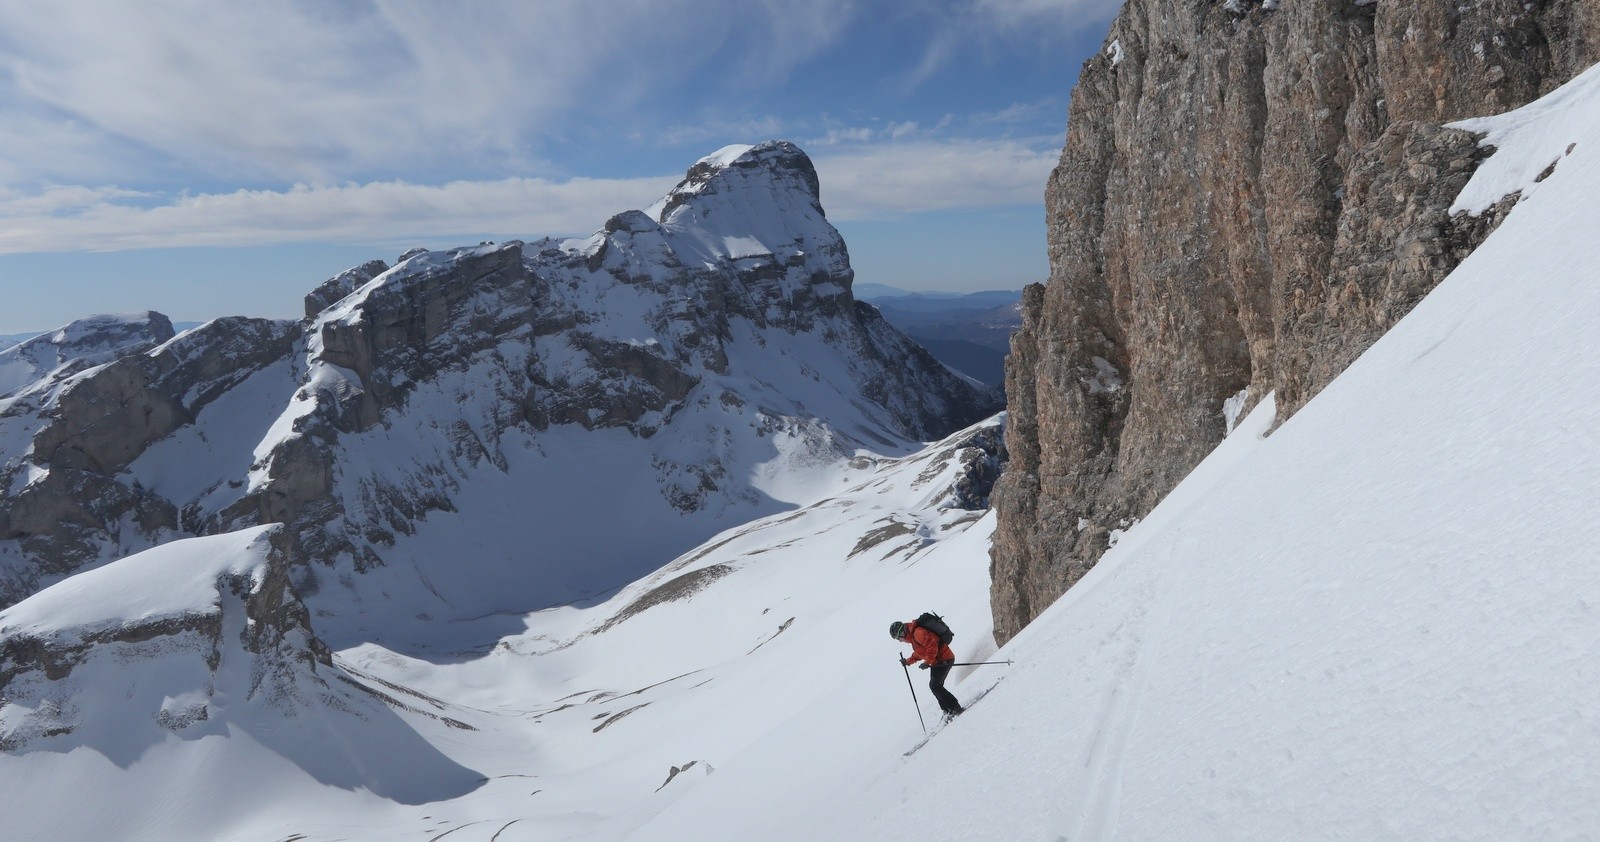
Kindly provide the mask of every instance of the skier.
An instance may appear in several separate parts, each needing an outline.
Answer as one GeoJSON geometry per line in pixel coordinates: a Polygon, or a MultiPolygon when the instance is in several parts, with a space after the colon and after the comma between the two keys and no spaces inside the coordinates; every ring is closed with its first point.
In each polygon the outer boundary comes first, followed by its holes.
{"type": "Polygon", "coordinates": [[[896,621],[891,623],[890,632],[894,639],[911,645],[913,649],[911,657],[901,659],[904,666],[922,660],[920,668],[930,670],[929,687],[939,704],[947,721],[965,711],[956,697],[944,687],[944,682],[955,660],[955,656],[950,647],[942,642],[937,633],[917,625],[915,621],[896,621]]]}

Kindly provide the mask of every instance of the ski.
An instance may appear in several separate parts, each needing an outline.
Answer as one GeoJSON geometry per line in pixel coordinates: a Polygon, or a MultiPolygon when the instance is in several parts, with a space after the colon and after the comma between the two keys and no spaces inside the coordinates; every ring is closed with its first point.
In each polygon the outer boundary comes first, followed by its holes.
{"type": "MultiPolygon", "coordinates": [[[[942,716],[928,733],[910,748],[904,752],[902,756],[909,757],[913,755],[930,741],[957,717],[946,717],[942,716]]],[[[1004,679],[1003,678],[981,691],[963,706],[963,713],[969,711],[1004,679]]]]}

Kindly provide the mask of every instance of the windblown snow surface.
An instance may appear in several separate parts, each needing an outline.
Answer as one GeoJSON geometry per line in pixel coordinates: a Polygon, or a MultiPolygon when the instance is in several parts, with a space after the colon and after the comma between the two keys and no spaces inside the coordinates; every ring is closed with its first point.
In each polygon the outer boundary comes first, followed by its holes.
{"type": "MultiPolygon", "coordinates": [[[[1496,233],[1406,319],[1270,438],[1270,399],[1068,594],[997,654],[988,631],[987,550],[993,519],[939,506],[957,467],[951,439],[915,457],[843,460],[836,494],[724,533],[602,603],[527,614],[491,647],[419,659],[366,643],[335,654],[344,674],[401,702],[396,714],[443,757],[483,777],[464,794],[448,763],[405,767],[419,752],[394,752],[387,767],[319,778],[303,759],[338,754],[341,732],[282,720],[269,741],[226,719],[122,753],[46,741],[0,758],[7,839],[603,840],[1584,839],[1600,828],[1600,573],[1593,548],[1600,521],[1600,239],[1592,234],[1600,188],[1600,67],[1525,110],[1470,124],[1499,148],[1464,193],[1464,208],[1520,188],[1524,198],[1496,233]],[[958,669],[950,685],[974,707],[908,756],[924,736],[886,624],[931,608],[949,618],[962,660],[1012,659],[1015,664],[958,669]],[[411,774],[405,798],[381,795],[397,764],[411,774]]],[[[161,580],[107,572],[126,588],[161,588],[161,580]]],[[[923,715],[935,713],[919,672],[911,672],[923,715]]],[[[630,529],[625,511],[609,527],[630,529]]]]}

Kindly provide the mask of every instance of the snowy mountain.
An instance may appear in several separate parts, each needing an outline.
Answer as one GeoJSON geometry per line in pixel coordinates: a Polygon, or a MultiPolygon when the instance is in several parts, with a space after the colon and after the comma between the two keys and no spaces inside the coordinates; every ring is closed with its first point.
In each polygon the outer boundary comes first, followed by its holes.
{"type": "MultiPolygon", "coordinates": [[[[635,804],[654,792],[635,785],[685,760],[635,745],[621,766],[601,756],[641,722],[669,732],[668,711],[707,697],[727,706],[752,673],[661,708],[612,729],[591,720],[671,660],[629,658],[671,637],[654,621],[699,591],[761,584],[779,611],[788,575],[810,583],[810,606],[769,629],[769,616],[701,625],[684,645],[709,670],[790,627],[828,615],[829,589],[856,575],[869,582],[977,522],[1003,457],[993,422],[926,451],[921,443],[991,414],[999,396],[945,368],[853,297],[845,245],[823,215],[814,169],[790,143],[728,148],[699,162],[657,206],[617,215],[592,237],[406,253],[394,267],[375,260],[333,278],[307,296],[303,322],[224,318],[175,335],[160,316],[93,318],[13,348],[1,427],[7,495],[0,499],[0,557],[9,606],[0,616],[0,775],[54,824],[24,827],[26,837],[251,836],[285,818],[283,804],[324,804],[293,821],[306,826],[344,814],[521,791],[526,757],[505,754],[547,732],[567,733],[576,750],[537,775],[572,772],[535,836],[569,821],[569,800],[608,810],[585,781],[615,781],[635,804]],[[61,775],[115,796],[78,812],[36,785],[61,775]],[[459,693],[496,675],[522,702],[459,693]],[[614,688],[573,702],[572,679],[614,688]],[[753,563],[766,554],[792,559],[782,570],[753,563]],[[679,555],[731,527],[715,548],[679,555]],[[823,541],[835,562],[808,565],[823,541]]],[[[729,736],[700,747],[721,756],[729,736]]]]}
{"type": "Polygon", "coordinates": [[[0,398],[8,401],[8,407],[17,400],[21,391],[43,391],[59,385],[67,377],[84,369],[149,349],[174,336],[174,326],[165,316],[154,312],[98,315],[79,320],[50,332],[24,337],[0,351],[0,398]]]}
{"type": "MultiPolygon", "coordinates": [[[[83,358],[51,388],[23,386],[33,400],[4,410],[3,469],[12,492],[0,505],[0,568],[8,602],[64,576],[173,539],[281,522],[292,526],[298,591],[351,626],[325,621],[325,634],[405,636],[407,626],[531,610],[619,587],[725,527],[805,502],[836,461],[863,447],[898,453],[995,411],[999,395],[954,374],[853,299],[846,246],[823,215],[815,171],[797,147],[774,143],[728,148],[701,161],[653,209],[620,213],[590,238],[409,252],[393,267],[375,260],[332,279],[307,296],[304,323],[223,319],[111,359],[83,358]],[[593,529],[616,511],[627,511],[637,529],[593,529]]],[[[11,366],[19,380],[44,375],[40,364],[11,366]]],[[[28,361],[43,337],[5,353],[28,361]]]]}

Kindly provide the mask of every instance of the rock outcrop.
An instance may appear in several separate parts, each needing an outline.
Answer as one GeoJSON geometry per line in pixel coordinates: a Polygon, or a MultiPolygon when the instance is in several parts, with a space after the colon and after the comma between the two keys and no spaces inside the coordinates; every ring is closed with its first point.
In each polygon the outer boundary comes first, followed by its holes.
{"type": "Polygon", "coordinates": [[[1281,420],[1289,417],[1415,304],[1482,240],[1515,198],[1478,217],[1450,216],[1447,208],[1485,154],[1474,137],[1445,123],[1514,108],[1563,83],[1600,58],[1600,14],[1590,2],[1297,2],[1130,0],[1111,28],[1104,51],[1086,63],[1073,93],[1065,150],[1046,192],[1051,278],[1025,292],[1024,320],[1007,367],[1009,471],[994,494],[999,521],[992,557],[992,600],[998,638],[1005,641],[1086,572],[1106,549],[1110,533],[1143,517],[1225,435],[1230,418],[1275,391],[1281,420]]]}
{"type": "MultiPolygon", "coordinates": [[[[84,566],[139,551],[195,530],[194,524],[181,525],[180,502],[150,491],[126,470],[154,443],[193,423],[200,411],[274,362],[286,365],[297,331],[293,322],[233,317],[218,319],[174,337],[166,316],[150,314],[131,323],[122,318],[92,342],[60,343],[50,350],[60,359],[46,375],[0,401],[0,433],[21,452],[0,454],[0,484],[9,490],[0,500],[0,604],[8,604],[84,566]],[[132,338],[111,342],[106,336],[132,338]]],[[[55,336],[80,334],[81,322],[12,349],[40,355],[28,346],[55,336]]]]}
{"type": "Polygon", "coordinates": [[[431,512],[454,512],[462,479],[485,465],[508,472],[522,436],[560,427],[620,431],[647,440],[672,427],[676,441],[645,464],[666,503],[684,515],[757,506],[762,498],[747,487],[740,454],[753,441],[799,436],[816,458],[846,453],[849,444],[933,439],[998,410],[999,395],[953,374],[849,294],[853,277],[845,244],[821,210],[818,177],[804,152],[784,141],[750,147],[730,147],[697,163],[676,188],[651,208],[618,213],[590,238],[490,244],[443,252],[411,251],[389,270],[370,263],[325,284],[311,298],[302,384],[270,451],[253,467],[249,493],[218,514],[218,529],[269,521],[294,523],[306,556],[371,570],[431,512]],[[429,427],[405,446],[411,462],[401,473],[368,471],[342,455],[421,423],[429,427]],[[813,406],[771,385],[798,372],[826,404],[813,406]]]}

